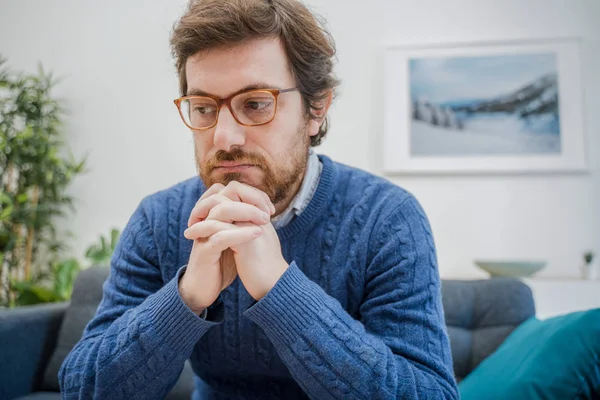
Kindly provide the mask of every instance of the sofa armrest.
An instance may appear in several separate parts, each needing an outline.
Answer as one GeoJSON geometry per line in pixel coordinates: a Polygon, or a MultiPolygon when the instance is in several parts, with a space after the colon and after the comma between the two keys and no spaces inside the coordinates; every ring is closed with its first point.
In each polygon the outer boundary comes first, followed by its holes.
{"type": "Polygon", "coordinates": [[[46,365],[55,346],[58,332],[68,303],[54,303],[10,309],[0,309],[0,376],[3,383],[0,387],[0,399],[9,399],[28,394],[38,389],[46,365]]]}

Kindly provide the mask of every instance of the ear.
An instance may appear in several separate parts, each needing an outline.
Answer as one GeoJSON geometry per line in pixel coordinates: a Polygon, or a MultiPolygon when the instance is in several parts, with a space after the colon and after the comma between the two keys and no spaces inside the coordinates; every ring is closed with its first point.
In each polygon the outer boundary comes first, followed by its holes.
{"type": "Polygon", "coordinates": [[[318,102],[314,103],[314,107],[311,111],[312,115],[316,118],[311,118],[309,121],[308,132],[309,130],[309,136],[316,136],[319,132],[321,126],[325,120],[328,110],[331,104],[333,95],[332,91],[328,91],[325,98],[318,102]]]}

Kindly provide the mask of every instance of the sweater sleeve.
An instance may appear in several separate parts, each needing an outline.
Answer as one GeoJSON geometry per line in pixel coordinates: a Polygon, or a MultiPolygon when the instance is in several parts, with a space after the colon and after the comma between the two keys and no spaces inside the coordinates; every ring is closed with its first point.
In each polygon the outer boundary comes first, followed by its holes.
{"type": "Polygon", "coordinates": [[[215,322],[203,320],[193,313],[179,297],[178,279],[185,269],[181,268],[173,279],[164,284],[158,264],[157,250],[145,209],[143,201],[124,230],[111,262],[110,274],[103,286],[103,297],[94,317],[84,330],[82,337],[64,361],[59,373],[59,380],[63,397],[68,399],[89,398],[101,398],[120,399],[125,398],[162,399],[176,383],[185,361],[189,357],[196,343],[215,322]]]}
{"type": "Polygon", "coordinates": [[[435,252],[429,225],[422,208],[413,197],[408,197],[381,225],[373,236],[375,249],[366,270],[365,283],[365,296],[360,308],[360,318],[356,321],[345,311],[339,302],[306,277],[294,262],[268,294],[245,312],[248,317],[261,327],[272,342],[294,378],[312,399],[459,399],[453,372],[448,338],[445,329],[439,277],[435,252]]]}

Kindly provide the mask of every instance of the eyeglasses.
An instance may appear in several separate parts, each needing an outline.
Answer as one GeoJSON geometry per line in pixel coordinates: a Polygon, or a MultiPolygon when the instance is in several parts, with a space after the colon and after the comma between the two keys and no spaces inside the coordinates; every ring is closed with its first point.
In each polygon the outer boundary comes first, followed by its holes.
{"type": "Polygon", "coordinates": [[[274,119],[277,107],[277,101],[280,94],[298,90],[298,88],[283,89],[285,90],[273,89],[254,89],[241,92],[227,98],[222,99],[212,96],[198,96],[194,95],[177,98],[174,102],[185,125],[191,129],[200,130],[205,130],[214,127],[217,123],[220,110],[223,104],[227,106],[235,120],[240,124],[246,126],[256,126],[268,124],[274,119]]]}

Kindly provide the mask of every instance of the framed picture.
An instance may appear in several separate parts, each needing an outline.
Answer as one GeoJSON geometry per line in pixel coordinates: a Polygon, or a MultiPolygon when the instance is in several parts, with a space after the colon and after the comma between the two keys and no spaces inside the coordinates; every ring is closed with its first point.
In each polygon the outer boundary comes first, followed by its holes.
{"type": "Polygon", "coordinates": [[[385,50],[385,112],[384,171],[390,173],[518,172],[583,171],[587,168],[584,142],[583,103],[579,43],[576,38],[544,41],[498,42],[440,46],[392,47],[385,50]]]}

